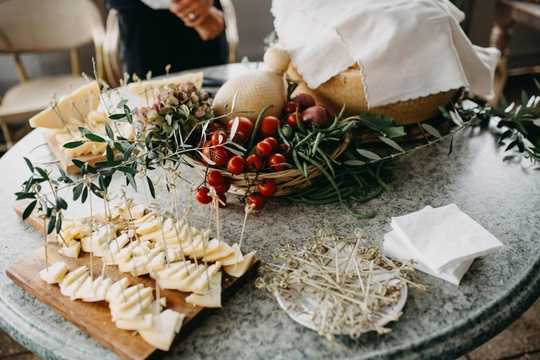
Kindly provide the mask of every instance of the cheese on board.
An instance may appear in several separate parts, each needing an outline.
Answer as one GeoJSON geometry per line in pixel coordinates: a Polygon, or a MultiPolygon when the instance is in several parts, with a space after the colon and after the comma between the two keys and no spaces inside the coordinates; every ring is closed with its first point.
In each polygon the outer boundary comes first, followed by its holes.
{"type": "Polygon", "coordinates": [[[253,262],[255,257],[256,251],[253,251],[244,256],[244,258],[242,262],[233,265],[223,266],[224,271],[229,275],[238,278],[244,275],[247,271],[253,262]]]}
{"type": "Polygon", "coordinates": [[[202,72],[195,73],[190,73],[161,79],[141,81],[137,82],[133,82],[127,85],[128,90],[135,95],[143,99],[154,99],[154,92],[159,90],[159,88],[165,86],[169,84],[174,84],[176,85],[184,83],[193,83],[198,89],[202,89],[203,78],[204,76],[202,72]]]}
{"type": "Polygon", "coordinates": [[[212,308],[216,308],[221,307],[221,296],[222,272],[217,272],[211,276],[210,280],[209,285],[205,293],[201,294],[194,293],[190,295],[186,298],[186,302],[191,304],[197,306],[212,308]]]}
{"type": "Polygon", "coordinates": [[[40,271],[39,275],[41,279],[45,281],[49,284],[55,284],[61,282],[64,278],[65,274],[69,271],[67,266],[64,262],[60,261],[55,263],[40,271]]]}
{"type": "Polygon", "coordinates": [[[173,341],[175,336],[180,330],[183,320],[185,316],[173,310],[168,309],[153,318],[153,324],[152,329],[140,330],[139,333],[146,342],[163,351],[168,351],[173,341]]]}

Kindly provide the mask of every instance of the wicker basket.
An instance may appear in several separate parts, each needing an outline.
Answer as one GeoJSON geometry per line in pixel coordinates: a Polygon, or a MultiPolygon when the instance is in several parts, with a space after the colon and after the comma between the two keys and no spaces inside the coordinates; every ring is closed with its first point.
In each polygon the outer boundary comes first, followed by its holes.
{"type": "MultiPolygon", "coordinates": [[[[277,185],[277,191],[274,196],[285,196],[310,185],[312,180],[321,175],[321,172],[314,166],[308,166],[308,179],[297,168],[280,171],[267,173],[261,172],[262,173],[249,172],[238,175],[234,175],[227,171],[222,169],[212,169],[220,172],[224,177],[230,181],[231,187],[228,192],[237,195],[245,195],[249,187],[265,180],[271,180],[277,185]]],[[[347,148],[351,140],[351,136],[347,135],[331,155],[330,158],[334,160],[338,158],[347,148]]],[[[190,157],[190,163],[199,169],[203,173],[206,171],[207,165],[197,159],[190,157]]]]}

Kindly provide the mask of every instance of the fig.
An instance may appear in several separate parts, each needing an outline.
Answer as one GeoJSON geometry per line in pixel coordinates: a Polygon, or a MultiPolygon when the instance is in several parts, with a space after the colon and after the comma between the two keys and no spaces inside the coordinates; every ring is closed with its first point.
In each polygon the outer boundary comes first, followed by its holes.
{"type": "Polygon", "coordinates": [[[307,108],[302,114],[302,121],[304,122],[311,123],[321,128],[329,127],[330,121],[330,117],[328,111],[324,107],[317,105],[307,108]]]}
{"type": "Polygon", "coordinates": [[[301,112],[307,109],[316,105],[316,103],[314,99],[311,95],[303,93],[301,93],[294,97],[292,100],[294,102],[298,105],[298,108],[301,112]]]}

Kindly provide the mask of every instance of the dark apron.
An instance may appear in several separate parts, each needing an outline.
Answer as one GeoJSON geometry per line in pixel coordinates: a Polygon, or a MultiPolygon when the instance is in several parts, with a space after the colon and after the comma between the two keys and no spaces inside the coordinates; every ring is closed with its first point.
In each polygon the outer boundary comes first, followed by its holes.
{"type": "MultiPolygon", "coordinates": [[[[119,14],[119,22],[122,45],[121,53],[124,65],[124,70],[130,74],[136,74],[143,79],[149,70],[155,76],[164,74],[166,65],[171,64],[170,73],[189,69],[227,63],[228,48],[224,32],[215,39],[208,41],[203,41],[194,29],[185,26],[179,18],[168,10],[154,10],[138,0],[106,0],[107,7],[116,9],[119,14]]],[[[217,0],[214,6],[222,8],[217,0]]]]}

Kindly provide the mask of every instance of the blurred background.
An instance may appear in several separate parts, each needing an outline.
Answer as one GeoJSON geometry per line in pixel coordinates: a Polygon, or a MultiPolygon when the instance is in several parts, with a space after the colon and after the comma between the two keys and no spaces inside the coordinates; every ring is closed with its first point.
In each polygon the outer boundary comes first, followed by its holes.
{"type": "MultiPolygon", "coordinates": [[[[270,12],[271,0],[233,0],[236,13],[239,37],[239,43],[237,55],[238,61],[245,57],[251,60],[260,60],[263,54],[264,48],[263,39],[273,30],[273,20],[270,12]]],[[[466,26],[473,43],[482,46],[488,46],[495,15],[495,6],[496,0],[478,0],[473,2],[460,0],[456,2],[468,12],[469,20],[466,26]]],[[[540,64],[540,32],[535,32],[525,25],[516,24],[510,45],[510,58],[509,63],[510,67],[536,64],[540,64]]],[[[68,54],[55,54],[23,55],[22,59],[30,77],[45,75],[65,73],[70,71],[70,64],[68,54]]],[[[9,56],[0,56],[0,96],[10,87],[18,82],[15,64],[9,56]]],[[[92,74],[91,57],[93,53],[93,45],[89,44],[80,50],[81,66],[82,71],[92,74]]],[[[104,21],[106,18],[106,10],[103,0],[94,0],[101,11],[104,21]]]]}

